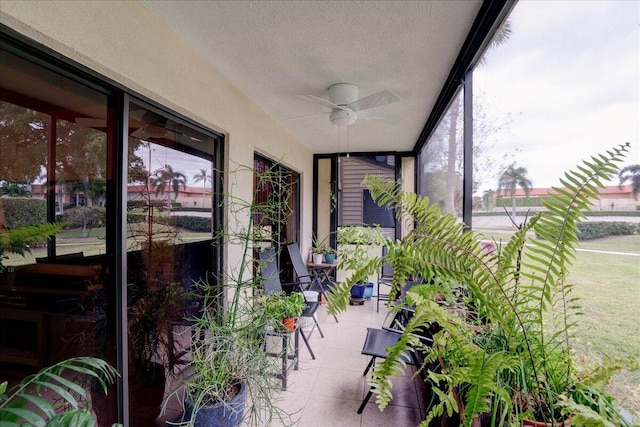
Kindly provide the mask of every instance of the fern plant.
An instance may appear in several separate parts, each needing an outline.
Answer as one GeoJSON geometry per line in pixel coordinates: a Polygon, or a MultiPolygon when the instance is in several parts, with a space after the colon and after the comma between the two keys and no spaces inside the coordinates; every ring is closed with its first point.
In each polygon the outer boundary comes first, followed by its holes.
{"type": "Polygon", "coordinates": [[[20,427],[24,426],[47,427],[90,427],[95,426],[95,419],[90,410],[88,393],[83,384],[87,378],[91,379],[100,386],[103,391],[107,394],[107,385],[114,382],[119,375],[117,371],[103,360],[89,357],[77,357],[60,362],[52,366],[43,369],[36,374],[24,378],[21,383],[9,390],[7,381],[0,383],[0,425],[4,427],[20,427]],[[47,398],[42,397],[46,392],[47,398]]]}
{"type": "MultiPolygon", "coordinates": [[[[44,224],[22,226],[4,232],[0,232],[0,273],[4,272],[7,267],[2,264],[3,259],[8,258],[6,254],[11,253],[15,253],[24,256],[25,252],[30,252],[30,245],[43,241],[59,232],[65,224],[59,223],[42,223],[44,224]]],[[[0,202],[0,210],[2,206],[0,202]]]]}
{"type": "Polygon", "coordinates": [[[480,243],[482,237],[468,230],[452,215],[443,214],[438,205],[430,204],[428,198],[400,191],[396,183],[374,176],[367,176],[364,181],[377,203],[394,209],[398,218],[411,230],[402,240],[387,240],[388,255],[370,260],[334,290],[328,306],[330,314],[346,310],[346,297],[351,286],[360,278],[378,270],[385,263],[392,263],[394,270],[392,294],[396,294],[407,280],[419,278],[435,287],[443,283],[458,284],[464,291],[463,305],[475,312],[473,317],[466,316],[464,310],[451,310],[446,301],[437,301],[411,289],[407,295],[416,308],[399,341],[390,351],[390,357],[376,367],[371,381],[381,410],[391,401],[390,377],[404,366],[401,356],[405,350],[416,348],[424,355],[424,363],[420,368],[428,376],[435,398],[424,425],[439,415],[457,413],[462,425],[469,425],[482,414],[494,425],[510,424],[519,425],[524,417],[553,423],[573,414],[573,425],[624,425],[625,421],[615,403],[602,387],[585,386],[590,382],[577,373],[571,357],[571,339],[579,314],[578,302],[572,295],[566,274],[575,256],[577,226],[584,217],[584,212],[598,196],[603,180],[614,174],[628,148],[626,143],[589,159],[559,180],[565,188],[554,188],[545,206],[548,212],[540,212],[524,222],[508,242],[495,244],[496,250],[486,251],[480,243]],[[420,344],[419,332],[437,326],[433,345],[429,347],[420,344]]]}

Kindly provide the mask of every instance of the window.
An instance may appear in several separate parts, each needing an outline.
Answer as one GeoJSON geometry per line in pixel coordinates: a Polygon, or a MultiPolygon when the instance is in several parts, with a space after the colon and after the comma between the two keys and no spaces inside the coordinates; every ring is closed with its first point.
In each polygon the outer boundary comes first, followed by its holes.
{"type": "MultiPolygon", "coordinates": [[[[378,155],[380,156],[352,156],[339,158],[338,171],[339,182],[338,189],[339,214],[338,225],[360,225],[365,224],[374,225],[374,223],[369,223],[369,220],[375,221],[367,212],[367,218],[365,221],[365,213],[366,209],[365,204],[372,199],[367,199],[362,181],[367,174],[373,174],[382,176],[392,181],[396,179],[395,168],[395,156],[378,155]]],[[[388,228],[395,229],[395,222],[388,228]]],[[[393,236],[393,232],[389,231],[391,236],[393,236]]]]}
{"type": "MultiPolygon", "coordinates": [[[[13,252],[3,253],[1,262],[12,274],[1,273],[0,298],[0,369],[11,384],[37,370],[73,356],[96,356],[106,358],[115,354],[115,307],[116,284],[108,255],[114,241],[108,238],[117,232],[106,219],[109,214],[113,217],[115,204],[109,198],[107,187],[113,180],[114,171],[106,166],[113,160],[114,131],[112,100],[107,90],[101,91],[64,76],[0,49],[0,201],[0,232],[22,230],[25,226],[64,221],[65,227],[50,241],[43,239],[31,243],[24,255],[13,252]]],[[[103,399],[103,416],[110,418],[115,417],[113,394],[103,399]]]]}
{"type": "Polygon", "coordinates": [[[213,279],[213,238],[212,231],[214,156],[215,138],[180,124],[167,115],[132,102],[129,107],[128,171],[127,190],[127,281],[129,366],[130,370],[129,385],[130,406],[137,409],[130,414],[130,425],[143,427],[153,424],[164,396],[165,379],[170,371],[177,370],[185,363],[179,357],[190,344],[191,336],[185,332],[188,326],[184,318],[196,315],[199,304],[195,282],[213,279]]]}
{"type": "Polygon", "coordinates": [[[444,212],[460,216],[462,212],[463,188],[463,119],[461,90],[455,97],[435,130],[418,156],[418,188],[419,194],[429,197],[431,203],[436,203],[440,205],[444,212]]]}
{"type": "MultiPolygon", "coordinates": [[[[474,69],[474,161],[481,173],[475,173],[473,229],[483,234],[487,245],[509,239],[517,226],[535,211],[543,210],[542,202],[551,186],[562,186],[560,179],[564,173],[590,157],[627,141],[632,144],[623,166],[637,164],[639,159],[640,104],[638,2],[538,2],[518,2],[507,21],[511,31],[499,30],[496,38],[503,41],[491,43],[482,63],[474,69]]],[[[628,266],[637,264],[637,250],[621,250],[638,246],[637,236],[610,236],[605,239],[581,240],[565,281],[572,286],[571,296],[578,299],[582,314],[578,323],[579,331],[572,341],[572,350],[589,366],[597,364],[603,353],[614,359],[635,357],[640,351],[635,334],[638,323],[638,269],[628,270],[628,266]]],[[[618,177],[614,175],[612,180],[602,182],[606,187],[593,208],[600,215],[587,215],[586,222],[595,228],[602,220],[633,221],[629,218],[615,218],[614,214],[635,210],[638,203],[631,194],[631,185],[619,187],[618,177]]],[[[610,389],[615,396],[631,407],[640,408],[640,399],[631,392],[638,383],[638,373],[621,372],[614,376],[610,389]]]]}
{"type": "MultiPolygon", "coordinates": [[[[45,238],[33,243],[24,255],[2,252],[0,279],[0,369],[11,384],[43,367],[73,356],[98,356],[115,366],[119,354],[129,360],[129,375],[121,380],[130,387],[122,391],[129,401],[128,425],[145,427],[154,423],[165,395],[165,378],[169,370],[182,366],[181,350],[188,346],[192,337],[178,333],[184,329],[183,316],[197,313],[199,303],[191,291],[195,280],[215,278],[221,261],[211,224],[221,224],[221,191],[222,137],[173,114],[141,101],[118,105],[116,100],[131,98],[95,76],[77,75],[74,67],[45,56],[34,58],[26,53],[14,54],[0,48],[0,234],[33,224],[64,223],[64,228],[48,242],[45,238]],[[115,123],[128,123],[128,153],[120,163],[118,136],[124,133],[115,123]],[[119,223],[125,212],[117,211],[121,201],[126,211],[126,223],[119,223]],[[117,331],[122,312],[127,314],[127,322],[117,331]],[[117,339],[127,340],[128,354],[124,354],[124,343],[117,339]],[[125,169],[127,180],[119,179],[125,169]]],[[[100,425],[110,425],[117,420],[117,389],[91,403],[100,425]]]]}

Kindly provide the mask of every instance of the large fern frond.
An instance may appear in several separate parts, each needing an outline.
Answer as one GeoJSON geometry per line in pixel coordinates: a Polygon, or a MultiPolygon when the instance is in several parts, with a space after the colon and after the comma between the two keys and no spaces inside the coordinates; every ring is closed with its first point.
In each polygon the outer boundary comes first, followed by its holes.
{"type": "Polygon", "coordinates": [[[542,203],[550,213],[540,214],[533,228],[537,238],[528,240],[522,263],[523,267],[522,275],[529,280],[528,288],[533,296],[538,297],[533,305],[537,310],[536,319],[541,351],[541,360],[532,360],[532,366],[537,365],[544,374],[544,385],[556,384],[559,393],[568,383],[571,372],[570,358],[566,355],[561,362],[552,357],[558,350],[568,355],[569,330],[574,321],[572,316],[577,310],[577,306],[570,296],[570,288],[565,283],[565,276],[575,256],[577,242],[578,225],[585,217],[583,212],[591,207],[598,196],[603,181],[616,172],[618,164],[623,161],[623,156],[628,150],[628,144],[616,147],[604,154],[591,157],[590,161],[585,161],[574,170],[566,173],[560,181],[565,188],[553,187],[554,192],[542,203]],[[550,316],[555,318],[558,327],[548,332],[543,320],[544,312],[551,312],[550,316]],[[559,342],[564,348],[554,347],[554,342],[559,342]],[[564,363],[562,370],[555,363],[564,363]]]}
{"type": "Polygon", "coordinates": [[[69,426],[92,426],[94,420],[88,410],[88,403],[90,399],[85,388],[78,382],[66,378],[70,376],[76,379],[81,377],[94,379],[104,392],[107,393],[107,384],[114,382],[119,375],[117,371],[106,362],[100,359],[89,357],[78,357],[63,361],[42,370],[36,374],[27,377],[0,399],[0,424],[4,427],[19,427],[28,424],[36,427],[69,426]],[[68,408],[62,413],[57,415],[56,408],[60,401],[68,408]],[[41,396],[45,390],[52,397],[45,399],[41,396]],[[58,401],[54,406],[53,401],[58,401]]]}
{"type": "Polygon", "coordinates": [[[59,232],[65,224],[62,223],[44,223],[42,224],[22,226],[9,230],[5,233],[0,233],[0,256],[4,251],[13,252],[24,256],[25,251],[29,252],[29,246],[39,242],[59,232]]]}
{"type": "Polygon", "coordinates": [[[533,272],[524,272],[533,283],[540,283],[544,288],[543,297],[540,301],[541,309],[546,309],[551,300],[551,292],[548,288],[554,286],[561,276],[566,273],[575,255],[575,247],[578,241],[577,236],[578,229],[577,225],[584,217],[584,211],[589,209],[593,204],[594,200],[599,194],[599,188],[603,187],[602,181],[617,171],[616,164],[622,162],[624,153],[628,151],[627,145],[621,145],[602,155],[592,157],[590,161],[586,161],[574,171],[567,172],[561,182],[567,189],[553,187],[553,192],[549,196],[549,200],[544,200],[543,205],[551,213],[542,215],[533,228],[539,238],[529,240],[527,251],[530,255],[525,258],[524,265],[533,272]]]}
{"type": "Polygon", "coordinates": [[[510,413],[511,399],[508,393],[496,382],[496,378],[500,372],[506,369],[514,369],[518,364],[518,360],[513,356],[505,352],[499,352],[489,353],[479,352],[478,355],[469,361],[468,372],[465,382],[469,382],[471,386],[466,394],[465,415],[465,425],[470,425],[475,417],[482,413],[491,411],[491,404],[498,404],[504,407],[507,413],[510,413]]]}

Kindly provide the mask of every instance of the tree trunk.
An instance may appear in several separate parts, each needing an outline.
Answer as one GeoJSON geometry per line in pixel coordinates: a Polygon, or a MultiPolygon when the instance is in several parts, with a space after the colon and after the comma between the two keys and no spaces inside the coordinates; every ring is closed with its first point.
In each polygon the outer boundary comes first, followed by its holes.
{"type": "MultiPolygon", "coordinates": [[[[8,228],[5,213],[3,208],[1,198],[0,201],[0,235],[8,232],[8,228]]],[[[5,243],[3,248],[0,248],[0,255],[4,252],[9,252],[10,250],[9,240],[7,239],[5,243]]]]}
{"type": "Polygon", "coordinates": [[[455,214],[456,172],[457,137],[457,128],[460,105],[457,99],[449,110],[450,121],[448,141],[448,153],[446,177],[445,202],[445,213],[455,214]]]}

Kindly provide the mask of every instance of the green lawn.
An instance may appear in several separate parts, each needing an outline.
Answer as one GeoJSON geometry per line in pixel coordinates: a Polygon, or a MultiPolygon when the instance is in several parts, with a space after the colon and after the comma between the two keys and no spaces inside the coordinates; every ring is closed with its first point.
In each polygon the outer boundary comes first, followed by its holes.
{"type": "MultiPolygon", "coordinates": [[[[605,354],[612,358],[629,358],[640,359],[640,280],[640,256],[621,255],[580,251],[577,255],[577,259],[570,272],[569,279],[575,286],[575,292],[580,298],[584,313],[576,341],[576,353],[582,357],[586,363],[597,361],[605,354]]],[[[640,371],[618,373],[614,378],[610,390],[614,395],[636,411],[640,413],[640,371]]],[[[640,235],[604,238],[580,243],[581,249],[640,254],[640,235]]]]}

